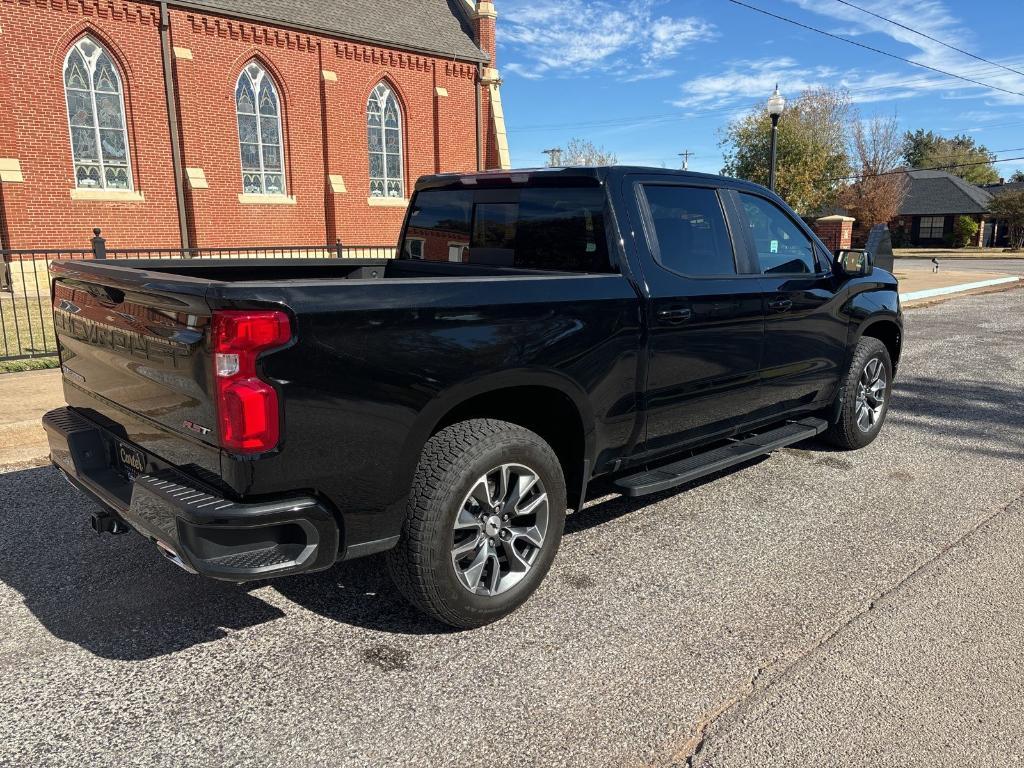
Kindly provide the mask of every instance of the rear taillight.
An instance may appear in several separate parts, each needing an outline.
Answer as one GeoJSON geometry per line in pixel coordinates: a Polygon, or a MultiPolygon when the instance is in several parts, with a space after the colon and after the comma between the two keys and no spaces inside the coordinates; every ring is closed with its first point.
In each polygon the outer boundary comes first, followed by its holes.
{"type": "Polygon", "coordinates": [[[292,334],[288,315],[279,311],[214,311],[212,326],[218,417],[221,443],[224,448],[236,453],[254,454],[267,452],[277,446],[280,435],[280,414],[277,392],[271,385],[258,377],[256,367],[258,355],[262,352],[282,346],[290,341],[292,334]]]}

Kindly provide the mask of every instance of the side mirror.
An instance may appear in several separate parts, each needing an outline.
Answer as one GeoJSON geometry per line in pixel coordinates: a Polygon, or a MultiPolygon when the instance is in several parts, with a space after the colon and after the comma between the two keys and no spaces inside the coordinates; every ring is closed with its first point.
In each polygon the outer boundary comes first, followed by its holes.
{"type": "Polygon", "coordinates": [[[873,269],[873,265],[870,253],[866,250],[860,249],[845,249],[837,251],[834,263],[837,274],[849,278],[871,276],[873,269]]]}

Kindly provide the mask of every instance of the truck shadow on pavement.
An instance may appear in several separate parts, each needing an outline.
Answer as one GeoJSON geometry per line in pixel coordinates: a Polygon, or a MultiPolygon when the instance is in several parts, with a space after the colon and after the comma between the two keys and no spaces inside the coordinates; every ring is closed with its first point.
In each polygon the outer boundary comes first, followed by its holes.
{"type": "MultiPolygon", "coordinates": [[[[151,543],[132,533],[123,536],[97,535],[89,527],[90,504],[65,482],[54,468],[44,467],[0,474],[0,521],[5,531],[0,570],[0,582],[21,595],[25,607],[55,637],[75,644],[99,657],[134,662],[166,655],[227,637],[231,633],[285,617],[284,611],[252,593],[269,586],[295,604],[337,622],[395,634],[445,634],[455,631],[420,614],[402,599],[390,582],[383,555],[339,564],[324,572],[236,586],[187,574],[161,557],[151,543]]],[[[577,534],[672,496],[671,491],[636,500],[610,496],[608,484],[595,484],[584,511],[569,515],[565,536],[577,534]]],[[[715,475],[675,491],[714,480],[715,475]]],[[[9,611],[8,619],[19,622],[9,611]]]]}
{"type": "Polygon", "coordinates": [[[896,380],[889,417],[891,424],[926,434],[933,441],[948,441],[951,450],[966,451],[992,458],[1020,461],[1024,453],[1024,388],[977,380],[941,379],[926,377],[913,377],[896,380]]]}
{"type": "MultiPolygon", "coordinates": [[[[454,630],[424,617],[405,603],[390,583],[382,555],[337,565],[325,572],[240,586],[199,578],[174,567],[140,536],[98,536],[88,527],[89,502],[68,486],[53,468],[38,468],[0,474],[0,524],[4,529],[0,561],[0,581],[21,595],[27,609],[52,635],[104,658],[133,661],[170,654],[284,617],[285,611],[261,597],[267,587],[300,607],[337,622],[394,634],[444,634],[454,630]]],[[[970,450],[997,460],[1018,460],[1024,451],[1024,391],[995,383],[906,377],[897,382],[890,424],[954,451],[970,450]]],[[[748,467],[762,458],[663,493],[632,500],[613,494],[608,482],[595,482],[588,495],[589,504],[567,517],[566,536],[574,536],[748,467]]],[[[802,455],[827,454],[814,461],[823,463],[847,461],[818,439],[791,448],[802,455]]],[[[10,624],[19,625],[14,607],[6,612],[10,624]]],[[[11,604],[11,596],[0,585],[0,600],[11,604]]]]}
{"type": "MultiPolygon", "coordinates": [[[[284,616],[283,611],[233,585],[198,579],[164,560],[149,542],[134,534],[121,536],[97,535],[89,526],[90,503],[68,485],[54,468],[44,467],[0,474],[0,523],[4,530],[0,560],[0,591],[17,590],[28,609],[50,633],[101,657],[123,660],[141,660],[163,655],[227,636],[228,632],[261,624],[284,616]]],[[[13,606],[5,612],[9,625],[18,625],[13,606]]]]}

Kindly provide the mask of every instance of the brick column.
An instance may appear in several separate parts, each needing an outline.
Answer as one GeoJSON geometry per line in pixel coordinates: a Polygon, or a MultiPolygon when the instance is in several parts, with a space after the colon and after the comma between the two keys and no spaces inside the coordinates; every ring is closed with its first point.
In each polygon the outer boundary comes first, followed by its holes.
{"type": "Polygon", "coordinates": [[[492,0],[478,0],[473,16],[474,31],[477,44],[490,59],[489,67],[496,67],[496,20],[497,14],[492,0]]]}
{"type": "Polygon", "coordinates": [[[815,221],[814,230],[831,252],[851,248],[854,218],[840,215],[833,215],[820,218],[815,221]]]}

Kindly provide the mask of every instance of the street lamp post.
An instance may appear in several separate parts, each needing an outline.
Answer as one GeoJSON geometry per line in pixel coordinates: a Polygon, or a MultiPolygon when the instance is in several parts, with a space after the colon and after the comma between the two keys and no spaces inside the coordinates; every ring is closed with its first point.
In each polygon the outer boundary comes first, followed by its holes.
{"type": "Polygon", "coordinates": [[[778,85],[776,85],[774,92],[769,98],[767,105],[772,124],[770,142],[769,188],[775,192],[777,144],[778,123],[781,115],[785,107],[785,99],[779,92],[778,85]]]}

